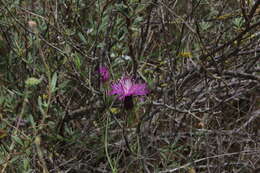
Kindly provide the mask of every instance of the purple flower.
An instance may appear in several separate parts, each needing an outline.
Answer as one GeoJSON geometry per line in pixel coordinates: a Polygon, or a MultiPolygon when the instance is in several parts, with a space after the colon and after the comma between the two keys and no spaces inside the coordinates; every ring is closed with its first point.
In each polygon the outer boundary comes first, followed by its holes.
{"type": "Polygon", "coordinates": [[[103,66],[99,68],[98,71],[101,77],[102,82],[107,82],[105,81],[109,80],[110,75],[109,72],[108,68],[104,66],[103,66]]]}
{"type": "Polygon", "coordinates": [[[122,77],[118,82],[116,82],[113,84],[111,86],[112,89],[110,93],[112,95],[117,95],[119,100],[123,100],[123,101],[127,100],[133,96],[140,96],[148,94],[149,90],[148,92],[147,85],[144,83],[136,83],[136,81],[130,77],[124,76],[126,77],[122,77]]]}

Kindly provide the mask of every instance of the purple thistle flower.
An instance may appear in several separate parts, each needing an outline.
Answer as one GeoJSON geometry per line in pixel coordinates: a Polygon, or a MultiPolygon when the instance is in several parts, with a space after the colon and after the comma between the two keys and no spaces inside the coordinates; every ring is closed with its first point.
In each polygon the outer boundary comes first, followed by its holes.
{"type": "Polygon", "coordinates": [[[103,66],[99,68],[98,71],[101,77],[102,82],[107,82],[105,81],[109,80],[110,76],[108,68],[104,66],[103,66]]]}
{"type": "Polygon", "coordinates": [[[119,100],[123,100],[125,109],[129,110],[133,108],[134,104],[133,103],[133,96],[140,96],[148,94],[148,92],[147,85],[143,83],[135,83],[135,80],[130,77],[124,76],[126,77],[123,77],[117,82],[111,85],[112,90],[110,91],[110,95],[117,95],[119,100]]]}
{"type": "Polygon", "coordinates": [[[113,95],[117,95],[119,100],[124,100],[128,98],[126,97],[139,96],[145,95],[149,92],[147,88],[147,85],[143,83],[136,83],[135,80],[130,77],[124,76],[126,77],[123,77],[117,82],[111,85],[112,90],[111,90],[110,94],[113,95]]]}

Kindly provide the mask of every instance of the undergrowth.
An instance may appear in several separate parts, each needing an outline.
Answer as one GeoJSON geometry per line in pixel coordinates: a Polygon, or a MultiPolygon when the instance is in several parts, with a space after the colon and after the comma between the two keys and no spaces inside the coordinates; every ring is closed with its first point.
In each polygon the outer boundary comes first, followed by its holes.
{"type": "Polygon", "coordinates": [[[148,172],[228,173],[233,172],[239,173],[260,172],[260,58],[260,41],[259,0],[189,0],[185,1],[171,0],[67,0],[0,0],[0,171],[4,173],[42,172],[46,173],[67,172],[110,172],[117,173],[148,172]],[[144,96],[132,96],[121,100],[115,95],[111,94],[111,85],[124,76],[129,76],[138,82],[146,84],[149,93],[144,96]],[[99,67],[107,67],[110,77],[103,82],[98,71],[99,67]],[[134,107],[126,110],[126,99],[130,99],[134,107]]]}

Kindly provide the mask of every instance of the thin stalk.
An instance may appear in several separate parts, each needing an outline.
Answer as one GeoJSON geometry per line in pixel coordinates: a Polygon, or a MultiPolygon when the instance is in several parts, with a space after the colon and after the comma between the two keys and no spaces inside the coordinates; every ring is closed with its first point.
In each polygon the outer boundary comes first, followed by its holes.
{"type": "Polygon", "coordinates": [[[109,165],[113,173],[116,173],[117,172],[116,169],[113,164],[111,158],[109,154],[108,147],[108,128],[110,120],[110,116],[107,116],[106,126],[105,131],[105,137],[104,141],[105,147],[106,156],[109,163],[109,165]]]}

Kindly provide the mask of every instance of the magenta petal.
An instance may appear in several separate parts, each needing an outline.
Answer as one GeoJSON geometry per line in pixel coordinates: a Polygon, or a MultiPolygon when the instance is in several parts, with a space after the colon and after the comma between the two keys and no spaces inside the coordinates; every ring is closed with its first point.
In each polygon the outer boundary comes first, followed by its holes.
{"type": "Polygon", "coordinates": [[[108,68],[104,66],[103,66],[99,68],[98,71],[101,77],[102,82],[105,82],[109,80],[110,76],[110,74],[108,68]]]}
{"type": "Polygon", "coordinates": [[[141,95],[139,96],[144,95],[148,94],[148,90],[146,84],[135,84],[133,87],[133,94],[136,95],[141,95]]]}
{"type": "Polygon", "coordinates": [[[135,83],[135,81],[130,77],[124,76],[117,82],[111,85],[112,90],[110,91],[110,95],[117,95],[119,100],[124,100],[126,97],[131,96],[140,96],[148,94],[148,92],[147,85],[142,83],[135,83]]]}

